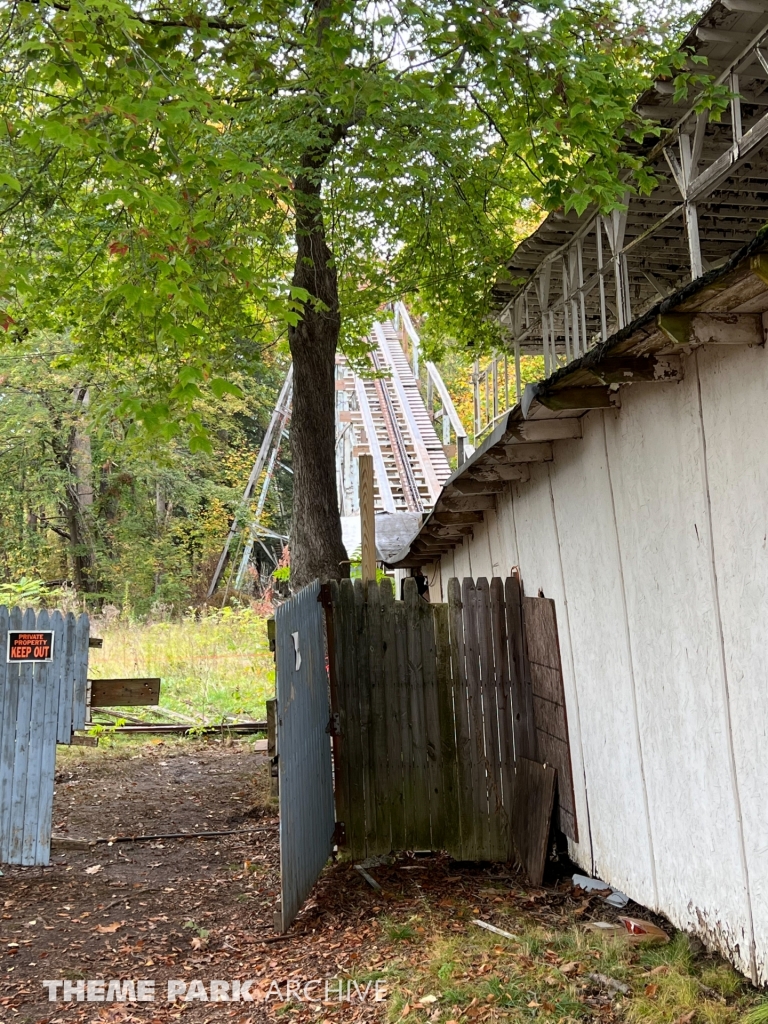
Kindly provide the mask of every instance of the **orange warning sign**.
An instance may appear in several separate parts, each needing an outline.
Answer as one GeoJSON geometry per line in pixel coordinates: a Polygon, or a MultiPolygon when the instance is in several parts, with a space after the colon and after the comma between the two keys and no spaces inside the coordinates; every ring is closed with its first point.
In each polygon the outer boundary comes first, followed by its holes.
{"type": "Polygon", "coordinates": [[[7,663],[22,662],[47,662],[52,661],[54,640],[54,631],[8,631],[7,663]]]}

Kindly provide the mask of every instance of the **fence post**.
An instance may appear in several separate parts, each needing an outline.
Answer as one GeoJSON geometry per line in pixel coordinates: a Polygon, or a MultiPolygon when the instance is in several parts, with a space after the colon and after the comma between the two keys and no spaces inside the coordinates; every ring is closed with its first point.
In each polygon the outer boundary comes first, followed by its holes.
{"type": "Polygon", "coordinates": [[[363,585],[376,580],[375,514],[374,509],[373,476],[373,458],[371,454],[359,456],[359,498],[361,522],[361,573],[363,585]]]}

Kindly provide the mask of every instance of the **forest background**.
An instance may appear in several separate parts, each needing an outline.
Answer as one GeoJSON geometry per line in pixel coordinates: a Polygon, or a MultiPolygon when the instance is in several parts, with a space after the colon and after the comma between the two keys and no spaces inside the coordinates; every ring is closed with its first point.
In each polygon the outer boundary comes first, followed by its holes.
{"type": "MultiPolygon", "coordinates": [[[[224,19],[188,14],[176,22],[138,17],[117,1],[106,0],[96,23],[90,6],[0,3],[0,141],[7,169],[0,177],[0,598],[24,602],[61,590],[95,610],[111,604],[135,616],[174,615],[201,604],[231,518],[241,513],[240,499],[289,363],[288,334],[304,316],[316,316],[319,308],[290,283],[292,199],[280,171],[235,153],[252,124],[197,119],[195,104],[213,102],[210,71],[196,76],[195,64],[214,52],[212,33],[224,19]],[[162,357],[155,336],[144,336],[147,322],[164,326],[162,357]],[[174,193],[182,170],[200,194],[174,193]],[[224,158],[209,149],[231,134],[224,158]]],[[[352,359],[365,359],[364,330],[388,299],[405,297],[419,321],[429,355],[439,360],[463,420],[471,423],[471,363],[502,343],[491,318],[490,287],[517,242],[552,208],[617,205],[627,170],[638,189],[651,186],[622,143],[649,132],[630,105],[651,74],[673,77],[682,93],[707,81],[703,73],[684,72],[675,47],[694,13],[689,6],[591,2],[585,6],[560,2],[471,10],[468,5],[392,5],[414,37],[418,28],[430,46],[460,29],[465,43],[434,82],[419,64],[391,66],[382,80],[378,60],[366,69],[372,90],[358,137],[340,151],[321,191],[329,240],[338,252],[342,321],[340,345],[352,359]],[[503,44],[530,92],[491,78],[493,42],[503,44]],[[410,137],[419,136],[407,174],[393,184],[394,160],[410,137]],[[481,92],[453,83],[474,60],[481,92]],[[423,123],[407,108],[431,103],[435,81],[443,90],[423,123]],[[373,160],[365,177],[354,171],[362,153],[373,160]]],[[[252,31],[294,34],[294,42],[264,43],[264,60],[254,58],[261,97],[229,94],[228,103],[262,103],[281,88],[277,65],[300,44],[314,58],[323,51],[325,4],[308,6],[302,31],[288,8],[265,4],[252,31]]],[[[276,534],[289,534],[293,485],[290,434],[285,441],[263,520],[276,534]]],[[[349,78],[336,80],[332,49],[314,69],[314,90],[330,105],[349,78]]],[[[377,8],[354,27],[374,49],[393,22],[377,8]]],[[[295,129],[294,145],[302,145],[308,129],[275,116],[273,139],[295,129]]],[[[523,376],[532,379],[540,368],[528,361],[523,376]]],[[[272,571],[266,555],[253,574],[272,571]]],[[[357,45],[349,32],[334,43],[357,45]]],[[[434,48],[427,64],[444,59],[434,48]]]]}

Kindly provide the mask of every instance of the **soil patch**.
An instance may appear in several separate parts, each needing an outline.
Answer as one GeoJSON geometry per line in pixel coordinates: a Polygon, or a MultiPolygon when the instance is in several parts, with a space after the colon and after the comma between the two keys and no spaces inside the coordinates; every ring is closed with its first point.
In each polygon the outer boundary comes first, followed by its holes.
{"type": "Polygon", "coordinates": [[[54,820],[56,833],[78,839],[239,829],[238,834],[214,838],[104,844],[56,853],[50,868],[6,868],[0,883],[0,1023],[49,1024],[124,1022],[268,1022],[288,1014],[292,1022],[380,1021],[427,1022],[600,1020],[605,1022],[643,1020],[648,1024],[734,1024],[756,996],[722,961],[692,949],[684,935],[655,952],[608,945],[578,928],[586,920],[616,916],[598,896],[587,897],[564,880],[535,890],[502,866],[458,865],[441,856],[406,856],[368,867],[382,889],[374,890],[351,864],[329,865],[287,937],[274,934],[272,913],[279,896],[279,842],[276,809],[268,797],[268,759],[247,743],[214,740],[148,744],[111,757],[68,754],[58,770],[54,820]],[[154,982],[155,1001],[123,1001],[64,1001],[50,1002],[43,981],[59,979],[76,994],[79,982],[127,983],[154,982]],[[247,983],[253,1002],[211,1002],[213,981],[247,983]],[[514,934],[509,941],[475,927],[477,917],[514,934]],[[618,978],[632,996],[606,991],[600,975],[618,978]],[[167,1002],[168,981],[182,982],[187,999],[167,1002]]]}

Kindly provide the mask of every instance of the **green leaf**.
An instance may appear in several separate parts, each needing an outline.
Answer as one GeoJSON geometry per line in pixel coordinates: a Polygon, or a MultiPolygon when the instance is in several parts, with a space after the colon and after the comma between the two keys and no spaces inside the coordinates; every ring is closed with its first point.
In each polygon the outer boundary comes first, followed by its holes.
{"type": "Polygon", "coordinates": [[[211,378],[209,385],[216,398],[219,399],[225,394],[229,394],[239,398],[243,398],[243,392],[240,387],[222,378],[211,378]]]}
{"type": "Polygon", "coordinates": [[[202,452],[208,454],[212,454],[213,450],[210,440],[206,434],[198,433],[192,433],[189,438],[189,450],[193,453],[202,452]]]}
{"type": "Polygon", "coordinates": [[[4,185],[19,193],[21,192],[22,188],[21,184],[16,177],[6,172],[0,172],[0,185],[4,185]]]}

